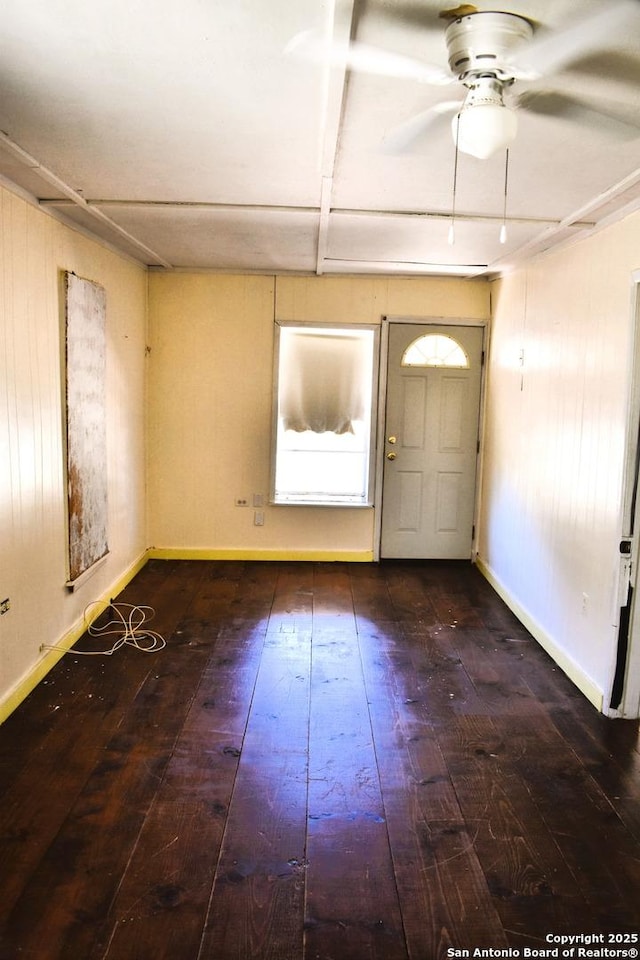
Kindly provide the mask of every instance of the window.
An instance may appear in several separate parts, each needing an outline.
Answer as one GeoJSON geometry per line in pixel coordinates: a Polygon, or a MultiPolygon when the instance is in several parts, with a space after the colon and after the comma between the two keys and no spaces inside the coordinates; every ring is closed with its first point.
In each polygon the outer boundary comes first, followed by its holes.
{"type": "Polygon", "coordinates": [[[372,502],[373,398],[377,333],[376,328],[356,326],[327,327],[278,324],[276,328],[276,375],[272,501],[283,504],[368,505],[372,502]]]}
{"type": "Polygon", "coordinates": [[[469,368],[469,361],[467,355],[458,342],[449,336],[438,334],[426,334],[413,341],[406,350],[402,359],[402,366],[442,367],[455,368],[469,368]]]}

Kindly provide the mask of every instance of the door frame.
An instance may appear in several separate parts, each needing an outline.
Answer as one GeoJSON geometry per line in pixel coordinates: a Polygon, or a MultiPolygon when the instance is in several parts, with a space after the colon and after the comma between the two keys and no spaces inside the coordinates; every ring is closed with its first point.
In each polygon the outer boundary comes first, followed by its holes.
{"type": "Polygon", "coordinates": [[[610,717],[632,719],[640,717],[640,601],[638,597],[640,590],[640,573],[638,569],[640,558],[640,269],[631,273],[630,334],[627,415],[620,528],[620,548],[618,562],[617,588],[613,621],[617,628],[610,689],[607,694],[603,712],[610,717]],[[622,553],[625,542],[629,553],[622,553]]]}
{"type": "Polygon", "coordinates": [[[381,322],[380,353],[378,385],[377,430],[375,465],[375,496],[373,558],[375,562],[380,562],[381,556],[384,458],[386,429],[386,414],[389,338],[391,324],[434,326],[459,327],[477,327],[483,329],[483,360],[481,369],[478,432],[479,449],[476,467],[476,478],[474,500],[474,530],[470,560],[474,560],[477,554],[476,548],[479,516],[479,495],[481,484],[483,459],[485,411],[485,387],[489,333],[489,319],[459,317],[394,315],[383,317],[381,322]]]}

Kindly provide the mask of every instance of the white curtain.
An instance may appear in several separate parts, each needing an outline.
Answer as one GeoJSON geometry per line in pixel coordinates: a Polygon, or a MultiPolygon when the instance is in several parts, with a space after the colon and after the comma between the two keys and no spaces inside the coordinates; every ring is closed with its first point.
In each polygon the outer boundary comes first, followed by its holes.
{"type": "Polygon", "coordinates": [[[353,432],[352,421],[364,419],[365,411],[365,396],[367,344],[362,336],[333,334],[281,327],[279,378],[279,412],[285,429],[298,432],[311,431],[315,433],[331,432],[338,434],[353,432]]]}

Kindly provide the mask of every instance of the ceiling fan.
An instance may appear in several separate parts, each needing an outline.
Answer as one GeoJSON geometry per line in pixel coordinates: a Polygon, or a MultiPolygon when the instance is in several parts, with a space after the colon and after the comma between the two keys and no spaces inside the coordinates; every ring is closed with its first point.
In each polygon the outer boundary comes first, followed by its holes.
{"type": "Polygon", "coordinates": [[[608,46],[633,31],[640,37],[640,2],[636,0],[616,0],[585,17],[572,19],[565,27],[553,32],[540,29],[526,17],[505,11],[482,11],[468,4],[439,14],[447,23],[444,32],[449,70],[352,40],[347,49],[333,49],[312,31],[301,33],[288,44],[287,52],[311,60],[341,64],[353,71],[413,79],[419,82],[436,85],[459,83],[466,89],[464,100],[442,101],[407,121],[385,138],[386,149],[396,152],[404,149],[442,117],[452,114],[452,135],[459,151],[484,159],[512,144],[517,132],[517,109],[524,109],[539,113],[564,116],[580,122],[616,130],[619,134],[637,136],[640,132],[640,120],[623,116],[611,109],[604,110],[557,91],[529,91],[519,96],[514,95],[512,88],[517,80],[535,81],[558,72],[572,63],[608,46]]]}

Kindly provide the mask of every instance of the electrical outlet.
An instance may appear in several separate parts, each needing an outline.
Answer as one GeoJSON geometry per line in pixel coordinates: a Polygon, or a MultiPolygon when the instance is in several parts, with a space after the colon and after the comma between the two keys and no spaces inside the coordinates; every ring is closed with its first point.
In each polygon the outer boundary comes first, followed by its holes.
{"type": "Polygon", "coordinates": [[[10,608],[10,598],[6,598],[0,602],[0,615],[3,615],[9,612],[10,608]]]}
{"type": "Polygon", "coordinates": [[[234,502],[236,506],[241,507],[246,507],[250,504],[249,503],[248,499],[243,497],[236,497],[234,502]]]}

